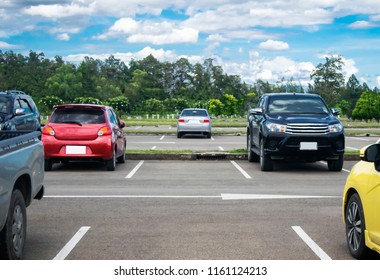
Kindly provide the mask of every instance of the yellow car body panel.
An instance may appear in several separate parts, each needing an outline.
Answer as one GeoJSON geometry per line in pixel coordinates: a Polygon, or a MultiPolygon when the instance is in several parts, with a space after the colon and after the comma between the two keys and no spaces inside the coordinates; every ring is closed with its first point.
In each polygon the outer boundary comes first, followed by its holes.
{"type": "MultiPolygon", "coordinates": [[[[345,213],[346,205],[351,195],[356,192],[359,196],[363,207],[365,226],[366,227],[365,234],[365,246],[380,253],[380,172],[376,170],[373,162],[359,161],[352,169],[347,179],[344,190],[342,208],[343,220],[345,223],[345,213]]],[[[365,148],[363,148],[360,154],[364,155],[365,148]]]]}

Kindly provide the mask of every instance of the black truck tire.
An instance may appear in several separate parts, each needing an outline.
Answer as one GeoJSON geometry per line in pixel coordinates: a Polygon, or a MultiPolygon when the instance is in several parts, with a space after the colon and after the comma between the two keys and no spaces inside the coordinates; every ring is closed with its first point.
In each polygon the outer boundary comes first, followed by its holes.
{"type": "Polygon", "coordinates": [[[22,259],[26,236],[27,221],[26,214],[26,207],[23,195],[18,189],[15,189],[12,194],[11,201],[7,218],[6,223],[3,229],[0,233],[0,258],[2,259],[17,260],[22,259]]]}

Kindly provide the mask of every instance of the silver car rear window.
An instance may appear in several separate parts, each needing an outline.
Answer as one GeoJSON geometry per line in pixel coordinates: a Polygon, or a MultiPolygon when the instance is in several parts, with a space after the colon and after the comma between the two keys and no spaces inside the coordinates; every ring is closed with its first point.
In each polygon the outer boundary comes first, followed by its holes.
{"type": "Polygon", "coordinates": [[[206,111],[204,110],[184,110],[181,115],[181,116],[185,117],[196,116],[203,117],[207,117],[208,115],[206,111]]]}

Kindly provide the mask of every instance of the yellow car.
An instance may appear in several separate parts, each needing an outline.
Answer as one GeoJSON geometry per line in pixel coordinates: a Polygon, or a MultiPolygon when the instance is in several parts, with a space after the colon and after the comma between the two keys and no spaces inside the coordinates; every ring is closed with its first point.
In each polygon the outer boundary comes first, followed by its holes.
{"type": "Polygon", "coordinates": [[[372,250],[380,253],[380,144],[378,140],[377,144],[370,145],[364,148],[359,152],[362,160],[353,167],[347,179],[343,195],[342,212],[346,230],[346,238],[348,248],[352,256],[358,259],[366,258],[372,250]]]}

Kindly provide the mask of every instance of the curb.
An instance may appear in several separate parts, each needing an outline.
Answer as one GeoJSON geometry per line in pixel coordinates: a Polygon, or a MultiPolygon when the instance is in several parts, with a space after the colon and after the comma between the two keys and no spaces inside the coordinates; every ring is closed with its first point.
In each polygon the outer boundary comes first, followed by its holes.
{"type": "MultiPolygon", "coordinates": [[[[127,153],[125,158],[132,160],[247,160],[247,154],[235,154],[219,152],[206,152],[204,153],[189,153],[169,154],[161,153],[157,154],[151,153],[127,153]]],[[[361,157],[357,154],[344,154],[344,161],[359,161],[361,157]]]]}

